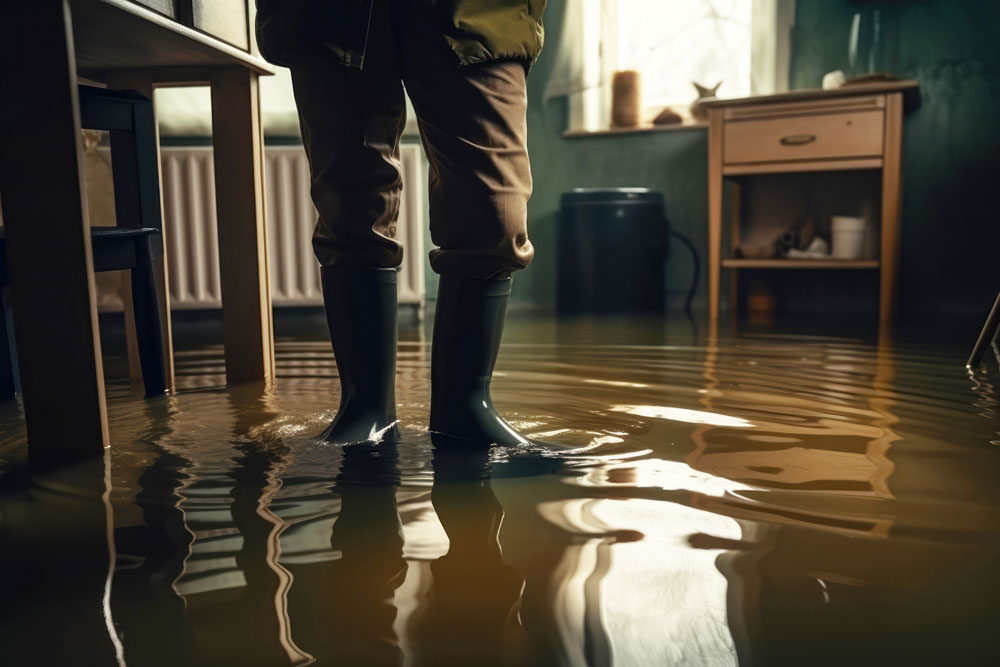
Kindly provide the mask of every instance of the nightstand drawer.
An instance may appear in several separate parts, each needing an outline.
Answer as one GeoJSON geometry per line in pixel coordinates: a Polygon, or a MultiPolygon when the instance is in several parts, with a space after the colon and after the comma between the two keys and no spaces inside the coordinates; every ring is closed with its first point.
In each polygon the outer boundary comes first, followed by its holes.
{"type": "Polygon", "coordinates": [[[884,114],[882,110],[789,117],[763,120],[727,121],[724,127],[724,162],[728,164],[881,156],[883,149],[883,134],[884,114]]]}

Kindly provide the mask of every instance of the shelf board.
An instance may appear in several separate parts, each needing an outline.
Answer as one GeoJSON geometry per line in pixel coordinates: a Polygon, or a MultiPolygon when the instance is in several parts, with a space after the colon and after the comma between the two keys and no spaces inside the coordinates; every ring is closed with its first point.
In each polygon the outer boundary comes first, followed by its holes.
{"type": "Polygon", "coordinates": [[[881,157],[872,157],[870,158],[842,159],[835,159],[800,161],[789,161],[762,163],[753,163],[731,164],[724,165],[723,172],[724,176],[761,174],[813,172],[820,171],[839,171],[880,169],[884,166],[881,157]]]}
{"type": "Polygon", "coordinates": [[[722,268],[771,269],[879,269],[879,260],[849,260],[832,258],[828,259],[764,259],[731,258],[722,260],[722,268]]]}

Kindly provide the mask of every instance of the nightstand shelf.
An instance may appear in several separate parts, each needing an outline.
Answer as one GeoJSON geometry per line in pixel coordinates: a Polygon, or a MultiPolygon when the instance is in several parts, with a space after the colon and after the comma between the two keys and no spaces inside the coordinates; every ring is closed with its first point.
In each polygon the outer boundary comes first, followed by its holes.
{"type": "Polygon", "coordinates": [[[723,176],[733,176],[759,174],[772,174],[851,170],[874,169],[881,169],[883,165],[881,158],[860,158],[858,159],[818,160],[802,161],[785,161],[769,163],[751,163],[728,165],[723,167],[723,176]]]}

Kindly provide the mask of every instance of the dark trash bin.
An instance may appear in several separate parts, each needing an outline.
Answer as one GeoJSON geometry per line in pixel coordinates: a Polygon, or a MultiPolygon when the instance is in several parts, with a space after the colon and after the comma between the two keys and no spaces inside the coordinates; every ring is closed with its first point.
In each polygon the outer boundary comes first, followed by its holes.
{"type": "Polygon", "coordinates": [[[557,312],[566,314],[665,313],[665,263],[669,250],[670,229],[664,213],[663,194],[644,188],[601,188],[597,189],[575,189],[562,195],[557,244],[557,312]]]}

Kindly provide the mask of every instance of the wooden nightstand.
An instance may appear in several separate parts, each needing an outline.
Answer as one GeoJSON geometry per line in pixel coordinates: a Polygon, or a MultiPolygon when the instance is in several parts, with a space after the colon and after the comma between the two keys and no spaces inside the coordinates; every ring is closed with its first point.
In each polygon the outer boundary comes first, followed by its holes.
{"type": "MultiPolygon", "coordinates": [[[[826,90],[801,90],[782,94],[705,102],[709,112],[709,297],[710,320],[717,321],[720,307],[720,285],[722,269],[728,269],[732,274],[731,305],[736,309],[736,280],[738,269],[806,269],[873,270],[879,272],[879,322],[890,322],[894,307],[901,211],[901,144],[904,107],[911,108],[918,100],[918,84],[914,81],[899,81],[826,90]],[[753,259],[733,257],[739,241],[741,225],[745,226],[747,202],[737,201],[730,206],[731,231],[729,252],[723,253],[724,181],[732,180],[738,186],[762,175],[799,174],[785,189],[773,182],[757,188],[763,192],[755,198],[769,209],[783,194],[794,198],[801,190],[803,175],[819,172],[836,172],[848,185],[839,184],[847,199],[861,189],[871,194],[875,231],[879,233],[871,257],[860,259],[753,259]]],[[[808,210],[805,215],[830,217],[827,210],[808,210]]],[[[798,204],[798,216],[810,204],[798,204]]],[[[744,188],[736,187],[736,200],[744,188]]]]}

